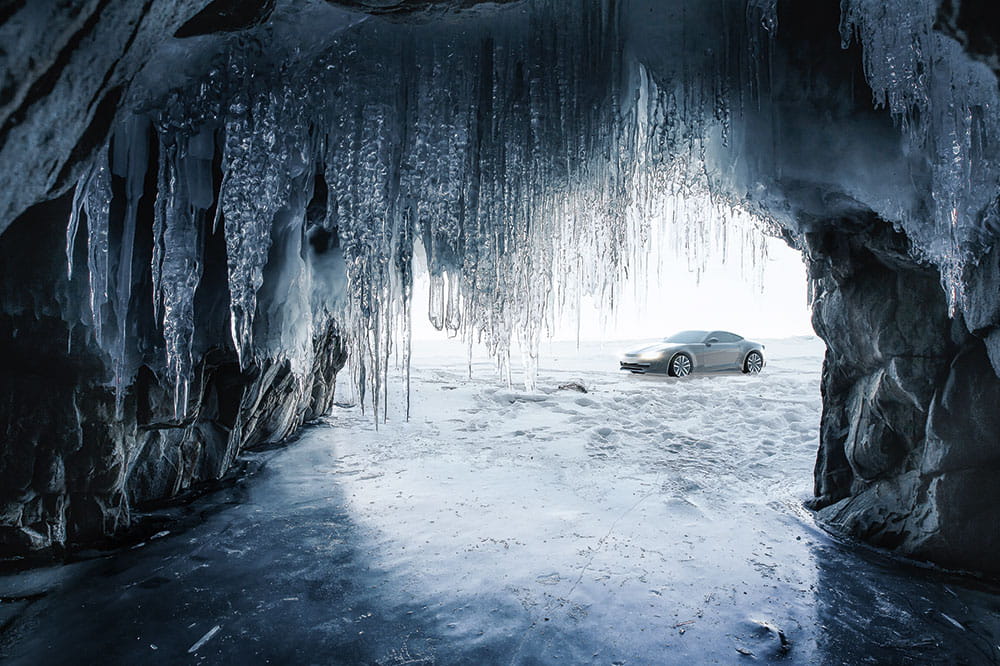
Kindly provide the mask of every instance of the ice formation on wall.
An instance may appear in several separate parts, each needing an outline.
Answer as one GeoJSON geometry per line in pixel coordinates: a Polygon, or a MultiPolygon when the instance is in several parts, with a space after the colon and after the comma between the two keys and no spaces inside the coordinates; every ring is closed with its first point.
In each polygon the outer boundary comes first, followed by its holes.
{"type": "Polygon", "coordinates": [[[963,306],[963,272],[990,243],[1000,224],[995,196],[1000,186],[1000,164],[994,159],[1000,149],[1000,95],[995,76],[986,65],[967,58],[957,42],[933,30],[938,8],[937,0],[894,1],[872,0],[843,0],[841,33],[845,44],[857,37],[864,47],[866,76],[872,89],[874,104],[887,106],[901,124],[905,140],[914,154],[928,154],[931,172],[923,209],[891,211],[886,217],[898,223],[914,243],[917,250],[940,268],[953,313],[963,306]]]}
{"type": "MultiPolygon", "coordinates": [[[[508,373],[512,341],[531,353],[560,308],[571,307],[586,293],[612,303],[625,275],[649,268],[650,244],[664,219],[691,262],[711,248],[742,253],[749,263],[762,252],[732,220],[766,213],[736,175],[742,146],[757,140],[740,122],[749,106],[760,109],[772,76],[770,43],[779,28],[775,0],[739,0],[700,8],[731,42],[724,48],[675,45],[669,70],[650,60],[624,24],[642,2],[533,0],[513,8],[419,25],[372,20],[290,44],[278,21],[255,32],[226,38],[222,47],[201,62],[200,81],[132,91],[134,114],[121,121],[108,150],[79,183],[68,231],[70,245],[86,212],[95,337],[114,359],[115,385],[121,390],[133,370],[127,335],[136,208],[146,177],[147,132],[157,134],[157,190],[153,228],[153,296],[164,339],[165,366],[176,387],[176,412],[183,415],[193,366],[194,307],[207,226],[222,224],[227,246],[232,340],[244,366],[266,351],[304,373],[316,327],[334,316],[349,339],[356,382],[377,412],[385,397],[387,375],[399,350],[406,365],[414,251],[423,248],[432,283],[428,313],[435,326],[487,345],[508,373]],[[312,226],[338,235],[347,285],[343,296],[324,276],[329,270],[303,241],[312,226]],[[270,261],[281,265],[267,301],[260,296],[270,261]],[[124,199],[123,213],[112,211],[113,192],[124,199]],[[322,194],[322,220],[308,218],[322,194]]],[[[919,207],[876,211],[904,227],[920,251],[940,266],[954,302],[960,305],[962,268],[984,227],[985,193],[996,193],[998,129],[995,79],[957,54],[958,45],[931,32],[935,3],[844,1],[843,39],[861,38],[875,101],[889,105],[913,147],[933,154],[930,221],[919,207]]]]}

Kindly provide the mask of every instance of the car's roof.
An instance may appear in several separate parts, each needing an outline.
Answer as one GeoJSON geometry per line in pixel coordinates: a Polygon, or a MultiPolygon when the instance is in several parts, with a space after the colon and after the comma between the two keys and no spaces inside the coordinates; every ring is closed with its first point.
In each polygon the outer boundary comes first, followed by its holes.
{"type": "Polygon", "coordinates": [[[721,333],[731,335],[739,338],[744,339],[741,335],[725,330],[718,329],[712,330],[691,329],[689,330],[683,330],[673,334],[668,337],[673,337],[687,334],[708,336],[711,333],[721,333]]]}

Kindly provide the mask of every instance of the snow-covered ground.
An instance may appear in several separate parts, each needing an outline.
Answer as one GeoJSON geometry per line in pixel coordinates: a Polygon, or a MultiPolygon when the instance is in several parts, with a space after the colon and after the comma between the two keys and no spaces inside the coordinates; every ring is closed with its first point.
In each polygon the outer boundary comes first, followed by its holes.
{"type": "Polygon", "coordinates": [[[618,345],[546,345],[536,392],[508,389],[498,382],[489,359],[474,358],[471,367],[453,344],[416,343],[410,421],[402,418],[403,400],[391,403],[388,421],[378,426],[356,406],[343,406],[287,449],[253,455],[264,469],[238,486],[195,502],[196,523],[143,545],[76,564],[0,578],[0,655],[15,663],[171,661],[337,663],[730,663],[742,659],[802,663],[994,662],[1000,654],[1000,598],[980,585],[902,564],[871,550],[835,541],[815,526],[800,504],[809,495],[818,435],[822,344],[812,337],[767,342],[769,365],[761,376],[725,375],[676,379],[633,376],[616,371],[618,345]],[[586,393],[560,385],[581,384],[586,393]]]}

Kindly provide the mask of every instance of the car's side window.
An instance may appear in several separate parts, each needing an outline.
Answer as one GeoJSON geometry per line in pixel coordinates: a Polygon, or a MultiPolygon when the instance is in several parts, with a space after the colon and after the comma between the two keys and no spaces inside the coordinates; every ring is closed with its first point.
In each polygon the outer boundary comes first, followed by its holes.
{"type": "Polygon", "coordinates": [[[742,337],[731,333],[725,332],[714,332],[711,337],[717,337],[720,343],[733,343],[741,341],[742,337]]]}

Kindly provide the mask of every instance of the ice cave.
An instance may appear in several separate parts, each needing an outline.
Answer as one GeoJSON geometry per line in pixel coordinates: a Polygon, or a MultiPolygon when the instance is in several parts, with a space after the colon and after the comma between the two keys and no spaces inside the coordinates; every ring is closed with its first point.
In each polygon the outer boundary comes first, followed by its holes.
{"type": "Polygon", "coordinates": [[[1000,645],[1000,5],[983,0],[0,0],[0,660],[16,663],[722,663],[999,663],[1000,645]],[[773,374],[711,381],[627,382],[577,350],[582,382],[552,363],[551,331],[586,300],[613,310],[629,280],[670,292],[651,248],[665,237],[691,266],[724,253],[755,269],[767,238],[802,256],[816,346],[776,345],[773,374]],[[430,354],[414,341],[414,324],[426,321],[464,350],[457,356],[430,354]]]}

